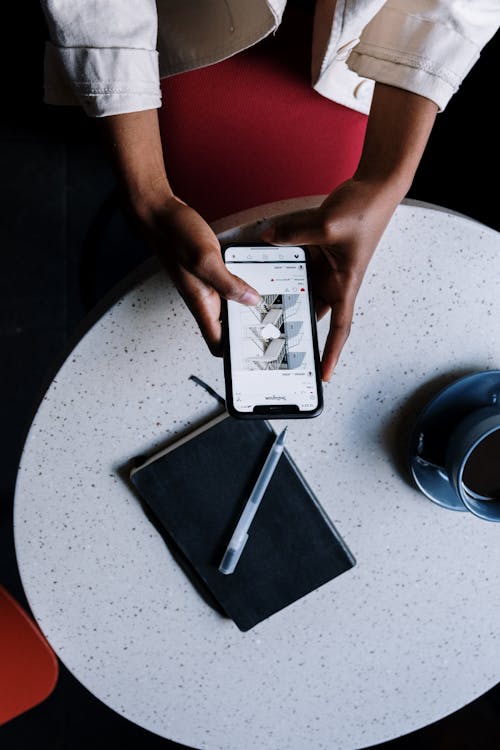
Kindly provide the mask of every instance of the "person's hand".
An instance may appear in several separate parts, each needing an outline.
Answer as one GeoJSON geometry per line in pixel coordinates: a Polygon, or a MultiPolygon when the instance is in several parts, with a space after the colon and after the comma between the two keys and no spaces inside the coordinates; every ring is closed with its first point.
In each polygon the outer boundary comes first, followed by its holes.
{"type": "Polygon", "coordinates": [[[221,297],[248,305],[257,304],[260,300],[260,294],[240,278],[230,273],[223,263],[219,241],[210,227],[198,213],[177,197],[173,196],[159,202],[154,211],[149,210],[138,217],[141,227],[197,322],[210,351],[217,356],[221,356],[221,297]]]}
{"type": "Polygon", "coordinates": [[[262,240],[277,245],[308,245],[312,263],[311,273],[316,312],[318,320],[331,310],[330,326],[322,358],[322,377],[326,382],[330,379],[350,331],[356,297],[369,262],[386,227],[401,197],[386,186],[361,180],[352,179],[343,183],[329,195],[319,207],[295,212],[276,218],[271,227],[261,234],[262,240]]]}

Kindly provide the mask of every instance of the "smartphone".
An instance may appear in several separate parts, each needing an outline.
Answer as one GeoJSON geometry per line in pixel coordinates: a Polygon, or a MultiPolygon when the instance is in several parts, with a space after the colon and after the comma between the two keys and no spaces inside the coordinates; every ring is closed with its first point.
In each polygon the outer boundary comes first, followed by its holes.
{"type": "Polygon", "coordinates": [[[246,306],[233,301],[223,301],[222,315],[224,354],[224,367],[227,409],[232,416],[244,419],[269,418],[310,418],[320,414],[323,407],[323,397],[315,316],[309,274],[309,262],[307,248],[300,246],[275,246],[263,243],[245,244],[230,243],[222,248],[224,262],[229,271],[243,279],[257,290],[261,296],[261,302],[255,306],[246,306]]]}

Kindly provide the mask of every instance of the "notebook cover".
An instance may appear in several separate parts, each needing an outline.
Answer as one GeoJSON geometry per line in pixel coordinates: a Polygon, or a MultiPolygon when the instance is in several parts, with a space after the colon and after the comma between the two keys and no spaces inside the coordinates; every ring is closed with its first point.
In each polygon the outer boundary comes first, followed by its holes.
{"type": "Polygon", "coordinates": [[[224,414],[165,450],[158,453],[131,471],[130,477],[144,502],[225,613],[233,620],[240,630],[245,631],[349,569],[356,563],[354,558],[286,450],[282,455],[251,525],[249,537],[234,573],[227,575],[219,573],[218,568],[233,531],[276,435],[267,421],[240,421],[224,414]]]}

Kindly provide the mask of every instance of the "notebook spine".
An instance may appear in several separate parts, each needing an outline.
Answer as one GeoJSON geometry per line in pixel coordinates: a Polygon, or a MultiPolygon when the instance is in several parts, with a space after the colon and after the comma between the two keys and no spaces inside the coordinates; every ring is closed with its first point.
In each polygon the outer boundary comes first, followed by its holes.
{"type": "Polygon", "coordinates": [[[285,448],[283,452],[297,476],[308,496],[317,509],[326,524],[335,538],[337,542],[351,562],[352,566],[356,565],[356,560],[349,548],[347,546],[331,519],[306,481],[304,476],[286,448],[285,448]]]}

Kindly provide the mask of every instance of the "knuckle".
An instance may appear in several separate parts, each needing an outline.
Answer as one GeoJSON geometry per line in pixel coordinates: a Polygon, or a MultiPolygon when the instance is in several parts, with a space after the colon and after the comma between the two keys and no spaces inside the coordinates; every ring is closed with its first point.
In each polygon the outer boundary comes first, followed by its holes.
{"type": "Polygon", "coordinates": [[[334,238],[334,221],[327,215],[323,215],[320,219],[319,224],[321,233],[324,237],[326,243],[332,242],[334,238]]]}
{"type": "Polygon", "coordinates": [[[242,296],[243,292],[241,283],[235,278],[230,278],[224,285],[223,289],[223,293],[226,298],[233,300],[238,300],[242,296]]]}
{"type": "Polygon", "coordinates": [[[363,276],[363,272],[356,267],[352,265],[348,270],[346,274],[347,288],[349,292],[350,297],[354,298],[361,283],[363,276]]]}
{"type": "Polygon", "coordinates": [[[196,276],[203,278],[207,275],[207,272],[210,265],[210,254],[205,252],[198,251],[193,254],[189,260],[189,270],[196,276]]]}
{"type": "Polygon", "coordinates": [[[332,327],[337,331],[342,333],[347,339],[351,331],[352,323],[352,315],[346,311],[342,311],[334,318],[332,327]]]}
{"type": "Polygon", "coordinates": [[[200,314],[205,309],[206,305],[210,303],[210,301],[216,293],[213,289],[203,286],[192,288],[189,294],[189,298],[192,305],[197,309],[195,310],[200,310],[200,314]]]}
{"type": "Polygon", "coordinates": [[[315,221],[322,229],[326,231],[330,229],[333,223],[331,212],[320,206],[314,212],[314,217],[315,221]]]}
{"type": "Polygon", "coordinates": [[[334,325],[334,328],[338,331],[342,332],[342,333],[346,338],[350,335],[351,329],[351,324],[349,323],[339,322],[334,325]]]}

